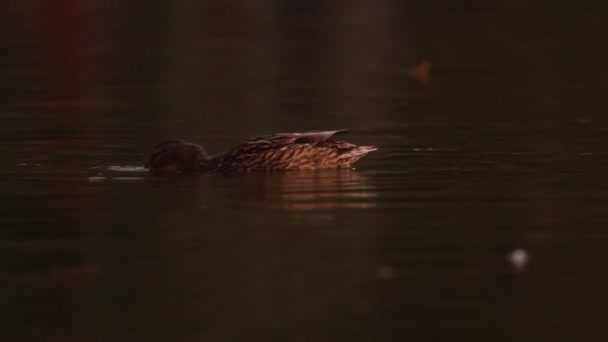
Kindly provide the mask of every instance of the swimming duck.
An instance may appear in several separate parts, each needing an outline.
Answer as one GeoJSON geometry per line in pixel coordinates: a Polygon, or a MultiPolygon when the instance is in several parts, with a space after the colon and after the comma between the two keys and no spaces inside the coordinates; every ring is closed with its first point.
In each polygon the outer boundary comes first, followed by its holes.
{"type": "Polygon", "coordinates": [[[368,153],[378,149],[373,146],[359,146],[346,142],[331,139],[336,135],[348,132],[345,128],[340,130],[314,131],[295,133],[282,133],[259,136],[247,140],[226,153],[209,156],[202,147],[196,144],[180,140],[169,140],[156,145],[145,166],[153,171],[212,172],[231,172],[261,170],[320,169],[343,168],[349,167],[368,153]]]}

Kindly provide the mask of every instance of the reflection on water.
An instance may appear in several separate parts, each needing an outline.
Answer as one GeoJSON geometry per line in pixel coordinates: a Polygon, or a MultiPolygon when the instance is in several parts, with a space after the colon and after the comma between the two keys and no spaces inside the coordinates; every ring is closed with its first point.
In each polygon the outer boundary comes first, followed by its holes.
{"type": "MultiPolygon", "coordinates": [[[[350,169],[338,169],[336,170],[297,170],[286,172],[257,172],[235,175],[209,174],[190,174],[184,175],[176,174],[168,177],[183,186],[186,181],[188,186],[197,185],[196,191],[204,193],[223,192],[225,188],[215,189],[206,182],[212,177],[221,178],[223,183],[239,192],[238,200],[249,198],[256,206],[262,204],[269,209],[304,210],[315,210],[345,208],[352,208],[363,209],[375,207],[375,200],[377,194],[365,173],[350,169]]],[[[94,176],[87,176],[88,182],[123,181],[142,181],[147,182],[156,178],[167,181],[167,175],[161,176],[155,176],[148,173],[147,169],[140,166],[108,166],[106,172],[96,172],[94,176]]],[[[209,195],[202,197],[207,200],[209,195]]]]}
{"type": "Polygon", "coordinates": [[[299,171],[289,172],[267,173],[243,177],[244,182],[251,182],[251,187],[255,187],[256,199],[266,204],[268,208],[280,208],[290,210],[313,210],[343,208],[352,208],[365,209],[374,207],[374,199],[377,195],[365,174],[349,169],[340,170],[299,171]]]}
{"type": "Polygon", "coordinates": [[[607,259],[608,191],[606,153],[608,69],[605,60],[608,5],[601,3],[474,1],[450,4],[440,1],[270,2],[266,1],[74,2],[1,2],[0,6],[0,109],[3,164],[0,168],[4,284],[1,288],[4,341],[190,340],[219,341],[245,340],[380,341],[420,340],[525,341],[606,339],[607,278],[603,261],[607,259]],[[202,143],[210,152],[225,151],[239,141],[265,132],[350,128],[349,141],[379,146],[379,151],[358,162],[356,170],[222,175],[212,174],[153,176],[141,167],[152,145],[166,138],[179,138],[202,143]]]}

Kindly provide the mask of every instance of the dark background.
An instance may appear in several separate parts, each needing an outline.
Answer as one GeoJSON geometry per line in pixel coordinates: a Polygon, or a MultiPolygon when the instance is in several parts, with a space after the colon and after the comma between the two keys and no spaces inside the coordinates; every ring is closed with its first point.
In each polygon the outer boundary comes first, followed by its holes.
{"type": "Polygon", "coordinates": [[[0,3],[0,157],[2,270],[6,273],[0,286],[2,340],[72,341],[167,340],[221,341],[250,340],[374,341],[421,340],[514,341],[605,340],[608,336],[607,257],[608,191],[606,177],[608,6],[604,1],[143,1],[38,1],[0,3]],[[151,176],[142,167],[153,144],[175,136],[200,143],[211,153],[222,152],[251,136],[279,131],[349,128],[348,141],[380,147],[350,170],[239,175],[151,176]],[[527,252],[530,261],[522,270],[509,263],[507,254],[519,248],[527,252]],[[425,60],[432,65],[428,75],[415,67],[425,60]]]}

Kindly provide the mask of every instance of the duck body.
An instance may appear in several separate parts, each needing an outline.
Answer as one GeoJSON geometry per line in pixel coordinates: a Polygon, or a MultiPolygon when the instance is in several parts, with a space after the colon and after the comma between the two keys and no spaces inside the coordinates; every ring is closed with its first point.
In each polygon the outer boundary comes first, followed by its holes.
{"type": "Polygon", "coordinates": [[[260,170],[325,169],[349,167],[368,153],[378,149],[372,146],[359,146],[346,142],[332,139],[335,135],[346,133],[348,130],[332,130],[330,131],[315,131],[295,133],[282,133],[259,136],[247,140],[226,153],[211,156],[207,155],[201,146],[180,140],[172,140],[157,144],[145,166],[153,171],[212,172],[242,172],[260,170]]]}

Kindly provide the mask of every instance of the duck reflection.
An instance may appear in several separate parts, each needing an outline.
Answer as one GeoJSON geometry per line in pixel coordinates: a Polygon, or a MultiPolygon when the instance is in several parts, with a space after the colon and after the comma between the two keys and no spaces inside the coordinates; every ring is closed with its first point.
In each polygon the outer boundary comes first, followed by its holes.
{"type": "Polygon", "coordinates": [[[370,182],[370,178],[364,173],[351,169],[335,169],[337,170],[297,171],[289,172],[252,174],[248,177],[241,178],[257,202],[262,203],[266,208],[294,210],[313,210],[343,208],[351,208],[364,209],[374,207],[377,194],[374,187],[370,182]]]}

